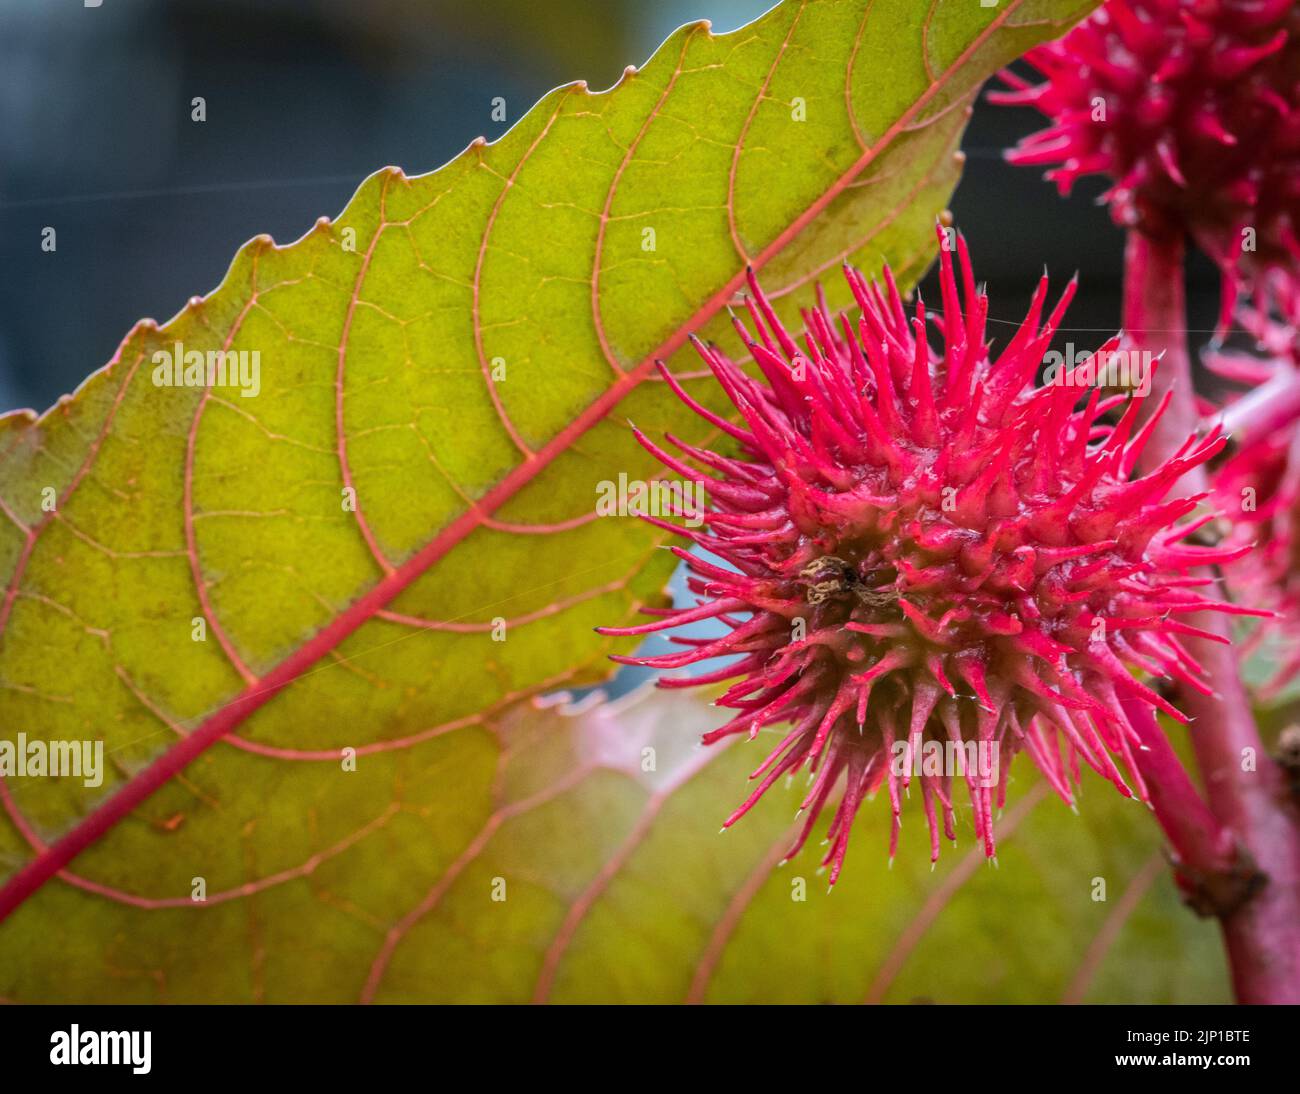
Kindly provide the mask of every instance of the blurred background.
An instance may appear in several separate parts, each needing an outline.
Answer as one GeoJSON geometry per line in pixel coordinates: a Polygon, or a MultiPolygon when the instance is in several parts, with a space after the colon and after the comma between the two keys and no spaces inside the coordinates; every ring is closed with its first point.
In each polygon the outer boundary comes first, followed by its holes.
{"type": "MultiPolygon", "coordinates": [[[[4,272],[0,308],[0,410],[27,405],[41,411],[111,357],[124,333],[141,316],[167,320],[192,296],[216,287],[240,243],[262,231],[285,243],[306,232],[318,216],[338,214],[364,176],[389,163],[415,174],[435,169],[480,134],[495,139],[507,126],[491,120],[491,100],[503,95],[512,122],[551,87],[578,78],[598,89],[613,84],[627,63],[639,64],[680,23],[709,17],[718,31],[731,30],[767,10],[768,0],[101,0],[0,0],[0,247],[4,272]],[[190,120],[195,96],[205,99],[206,122],[190,120]],[[57,251],[41,250],[42,231],[56,229],[57,251]]],[[[1063,281],[1078,268],[1083,282],[1061,338],[1090,349],[1118,324],[1121,235],[1093,201],[1103,184],[1092,180],[1064,203],[1033,169],[1013,169],[1001,161],[1001,149],[1039,126],[1035,113],[980,104],[966,137],[967,170],[952,207],[970,241],[979,275],[990,282],[994,318],[1018,320],[1044,264],[1063,281]]],[[[1203,261],[1191,269],[1192,326],[1209,329],[1214,319],[1215,271],[1203,261]]]]}

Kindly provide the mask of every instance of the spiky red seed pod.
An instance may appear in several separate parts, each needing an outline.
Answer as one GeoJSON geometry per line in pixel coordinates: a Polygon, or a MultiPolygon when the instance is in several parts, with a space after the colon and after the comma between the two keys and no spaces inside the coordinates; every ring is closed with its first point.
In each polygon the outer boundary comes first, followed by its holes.
{"type": "MultiPolygon", "coordinates": [[[[1161,500],[1174,481],[1221,450],[1221,438],[1190,439],[1183,452],[1143,478],[1130,478],[1151,425],[1136,429],[1142,400],[1091,396],[1077,409],[1081,389],[1064,384],[1034,389],[1035,373],[1075,287],[1072,282],[1045,323],[1046,277],[1038,286],[1025,321],[994,361],[985,340],[986,294],[977,290],[964,241],[959,240],[961,290],[950,253],[941,253],[942,317],[928,317],[920,300],[911,319],[886,266],[883,287],[844,270],[861,312],[857,325],[820,307],[807,313],[802,345],[782,326],[752,275],[746,304],[752,329],[735,324],[764,380],[753,379],[715,347],[695,345],[740,415],[739,426],[699,406],[665,368],[664,377],[683,400],[738,444],[739,455],[724,456],[669,437],[682,459],[637,433],[642,444],[675,473],[699,479],[689,460],[704,468],[712,506],[698,531],[646,517],[687,537],[723,564],[674,547],[689,569],[696,607],[652,611],[654,622],[602,632],[637,636],[707,619],[722,620],[729,633],[717,639],[679,638],[683,653],[616,660],[670,671],[720,656],[736,659],[705,676],[659,679],[662,687],[735,681],[717,704],[740,712],[704,738],[706,744],[783,723],[779,743],[752,775],[759,785],[725,823],[731,826],[782,776],[807,768],[813,783],[802,805],[809,815],[790,854],[799,851],[840,780],[845,786],[828,831],[831,881],[840,873],[853,818],[864,798],[886,785],[892,809],[891,857],[916,754],[929,742],[985,742],[1000,757],[996,787],[966,771],[977,839],[994,855],[993,808],[1005,798],[1007,760],[1024,749],[1067,803],[1082,759],[1127,795],[1147,796],[1134,756],[1144,732],[1124,712],[1135,703],[1186,719],[1129,670],[1176,677],[1205,690],[1198,667],[1178,636],[1205,633],[1180,620],[1188,612],[1235,609],[1193,591],[1208,582],[1187,572],[1234,553],[1180,542],[1203,521],[1175,527],[1199,499],[1161,500]],[[943,339],[942,353],[926,341],[930,318],[943,339]],[[903,771],[890,762],[897,742],[903,771]],[[1131,789],[1113,756],[1128,768],[1131,789]]],[[[924,772],[920,779],[934,860],[941,828],[955,838],[950,773],[924,772]]]]}
{"type": "Polygon", "coordinates": [[[1061,39],[1030,51],[1024,59],[1047,79],[1033,86],[1009,71],[1002,74],[1014,91],[989,95],[997,103],[1034,106],[1051,119],[1051,126],[1021,141],[1006,158],[1021,165],[1054,165],[1046,174],[1066,194],[1078,177],[1101,172],[1115,181],[1104,197],[1116,222],[1162,240],[1189,234],[1219,265],[1224,277],[1222,322],[1228,319],[1239,286],[1254,291],[1266,270],[1300,262],[1300,9],[1291,0],[1110,0],[1061,39]],[[1253,241],[1242,233],[1253,228],[1253,241]]]}

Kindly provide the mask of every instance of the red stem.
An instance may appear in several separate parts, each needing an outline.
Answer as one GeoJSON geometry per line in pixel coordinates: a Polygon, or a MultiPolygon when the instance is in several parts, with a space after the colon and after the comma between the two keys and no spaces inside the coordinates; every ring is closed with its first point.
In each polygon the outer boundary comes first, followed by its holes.
{"type": "Polygon", "coordinates": [[[1198,875],[1230,873],[1235,866],[1236,850],[1233,836],[1211,812],[1158,724],[1150,706],[1144,702],[1120,700],[1127,718],[1139,735],[1142,747],[1135,755],[1135,761],[1147,789],[1151,807],[1170,844],[1183,885],[1194,884],[1198,875]]]}
{"type": "Polygon", "coordinates": [[[1283,362],[1276,376],[1245,394],[1222,411],[1217,420],[1222,421],[1223,429],[1241,446],[1290,423],[1300,416],[1300,372],[1283,362]]]}
{"type": "MultiPolygon", "coordinates": [[[[1187,687],[1179,688],[1180,707],[1195,720],[1189,732],[1211,809],[1267,878],[1260,891],[1220,918],[1237,998],[1242,1003],[1300,1003],[1300,818],[1289,799],[1284,776],[1265,750],[1252,714],[1250,700],[1242,684],[1235,649],[1209,640],[1188,638],[1189,651],[1203,666],[1218,694],[1208,698],[1187,687]]],[[[1124,326],[1138,348],[1163,356],[1154,376],[1151,407],[1170,389],[1173,393],[1169,408],[1157,425],[1141,461],[1145,469],[1165,461],[1197,427],[1197,415],[1187,346],[1182,243],[1154,241],[1134,230],[1129,234],[1125,257],[1124,326]]],[[[1198,627],[1229,638],[1231,631],[1224,616],[1207,613],[1188,620],[1198,627]]],[[[1181,492],[1199,492],[1207,486],[1204,469],[1196,469],[1180,483],[1181,492]]]]}

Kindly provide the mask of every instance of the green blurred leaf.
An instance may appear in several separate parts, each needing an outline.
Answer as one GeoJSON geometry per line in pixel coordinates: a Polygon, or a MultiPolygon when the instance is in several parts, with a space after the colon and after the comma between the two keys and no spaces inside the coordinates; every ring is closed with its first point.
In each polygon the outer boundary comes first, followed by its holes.
{"type": "Polygon", "coordinates": [[[740,824],[720,835],[716,826],[745,792],[746,776],[773,743],[767,732],[756,743],[703,749],[694,740],[717,723],[717,711],[696,696],[652,691],[586,710],[518,708],[499,722],[498,795],[463,852],[439,875],[370,973],[370,988],[378,1001],[733,1002],[1225,1002],[1231,999],[1216,928],[1180,905],[1146,810],[1091,776],[1078,816],[1049,794],[1028,763],[1017,764],[1007,809],[999,822],[999,865],[989,866],[975,843],[968,809],[959,809],[959,847],[946,850],[932,873],[920,802],[908,802],[899,857],[888,865],[888,804],[870,802],[860,814],[849,867],[831,894],[817,868],[821,849],[811,846],[786,866],[775,866],[790,844],[803,785],[774,789],[740,824]],[[505,901],[492,901],[493,880],[504,887],[505,901]]]}
{"type": "MultiPolygon", "coordinates": [[[[597,482],[655,473],[623,421],[698,438],[701,424],[652,377],[659,355],[688,375],[696,366],[679,353],[690,330],[726,340],[724,308],[752,261],[789,316],[845,258],[873,271],[886,256],[906,282],[930,262],[932,224],[957,179],[956,145],[972,98],[987,73],[1080,16],[1088,0],[1008,0],[990,9],[966,0],[790,0],[726,37],[689,25],[608,94],[573,85],[551,93],[503,138],[416,179],[389,168],[367,180],[342,215],[287,247],[260,236],[241,250],[221,287],[165,324],[139,323],[110,364],[47,414],[0,418],[0,722],[8,736],[105,742],[110,767],[103,784],[18,778],[5,785],[1,908],[38,889],[0,929],[0,993],[24,999],[343,999],[360,992],[367,961],[472,842],[498,796],[499,750],[488,724],[519,697],[604,676],[610,645],[590,631],[657,600],[672,563],[654,530],[635,520],[591,520],[597,482]],[[155,385],[156,353],[184,349],[259,353],[259,395],[228,382],[204,389],[155,385]],[[356,771],[340,769],[345,749],[356,749],[356,771]],[[38,884],[73,856],[59,883],[38,884]],[[208,901],[189,900],[201,877],[208,901]]],[[[531,950],[521,942],[486,955],[505,981],[531,950]]],[[[575,843],[545,848],[574,879],[587,867],[575,843]]],[[[447,930],[472,939],[481,926],[467,921],[447,930]]],[[[676,850],[685,872],[693,841],[676,850]]],[[[831,303],[847,302],[834,276],[831,303]]]]}
{"type": "Polygon", "coordinates": [[[367,824],[249,894],[210,894],[207,906],[113,911],[89,935],[81,899],[64,887],[48,905],[42,948],[7,953],[6,972],[22,981],[40,976],[58,953],[59,997],[186,1001],[211,1000],[430,1002],[967,1002],[1226,1003],[1231,998],[1217,927],[1182,907],[1160,850],[1160,835],[1143,807],[1086,772],[1077,816],[1049,792],[1023,757],[1013,767],[1008,804],[998,823],[999,865],[988,865],[974,839],[969,807],[957,795],[958,845],[946,845],[933,873],[920,800],[906,801],[899,857],[888,864],[889,808],[881,799],[860,812],[848,867],[829,894],[814,845],[783,867],[804,785],[777,785],[741,823],[721,834],[717,826],[746,792],[746,776],[775,741],[769,730],[755,742],[703,748],[697,737],[718,721],[718,711],[696,694],[645,689],[610,704],[527,701],[474,729],[431,743],[420,765],[408,771],[404,794],[367,824]],[[421,868],[398,874],[393,865],[413,858],[421,868]],[[382,919],[371,910],[386,903],[401,913],[382,919]]]}

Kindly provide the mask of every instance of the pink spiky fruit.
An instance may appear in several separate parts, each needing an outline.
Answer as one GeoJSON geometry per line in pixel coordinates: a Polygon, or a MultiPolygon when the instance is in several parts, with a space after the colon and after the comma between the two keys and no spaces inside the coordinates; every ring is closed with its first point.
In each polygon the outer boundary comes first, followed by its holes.
{"type": "Polygon", "coordinates": [[[1296,267],[1300,255],[1300,10],[1291,0],[1110,0],[1061,39],[1031,50],[1024,59],[1046,78],[1035,86],[1009,71],[1001,75],[1014,90],[990,95],[991,101],[1035,107],[1051,119],[1051,126],[1022,140],[1006,157],[1019,165],[1051,165],[1047,175],[1066,194],[1081,176],[1100,173],[1114,180],[1104,197],[1116,222],[1162,240],[1190,235],[1218,264],[1223,275],[1223,326],[1241,287],[1253,292],[1268,269],[1296,267]]]}
{"type": "MultiPolygon", "coordinates": [[[[680,398],[737,444],[737,454],[723,455],[668,437],[681,459],[637,432],[640,442],[675,473],[705,482],[712,500],[696,530],[646,517],[681,534],[714,559],[675,546],[687,566],[696,607],[646,611],[657,618],[640,626],[603,629],[609,635],[641,635],[711,619],[726,626],[723,638],[678,637],[682,653],[615,660],[672,671],[713,658],[736,658],[704,676],[659,678],[670,688],[735,681],[717,703],[739,713],[704,738],[706,744],[780,725],[776,746],[752,774],[757,787],[725,823],[734,825],[780,777],[805,769],[813,781],[801,808],[809,814],[790,855],[798,851],[840,783],[844,786],[829,827],[826,858],[833,884],[841,869],[854,817],[864,799],[886,785],[893,815],[889,854],[896,850],[903,797],[923,752],[982,742],[998,756],[996,785],[965,764],[976,838],[994,856],[993,810],[1003,802],[1011,755],[1026,751],[1062,799],[1071,804],[1081,759],[1128,796],[1147,797],[1138,759],[1144,730],[1124,713],[1135,704],[1186,719],[1136,673],[1174,677],[1207,689],[1180,637],[1206,634],[1181,619],[1188,612],[1235,609],[1196,592],[1207,580],[1188,571],[1234,554],[1182,542],[1202,521],[1176,525],[1200,499],[1162,500],[1175,481],[1222,449],[1222,438],[1190,439],[1180,454],[1140,479],[1131,475],[1152,423],[1137,427],[1143,400],[1062,384],[1035,388],[1036,370],[1074,290],[1073,282],[1044,322],[1045,277],[1022,325],[994,360],[984,337],[988,298],[977,290],[964,241],[959,239],[961,289],[950,252],[941,252],[942,317],[929,317],[919,299],[911,318],[886,266],[883,286],[844,269],[861,314],[857,324],[822,307],[808,312],[802,345],[784,328],[752,275],[746,304],[751,328],[734,323],[763,379],[754,379],[714,346],[695,345],[740,416],[737,425],[697,403],[665,367],[662,374],[680,398]],[[939,352],[926,341],[931,318],[943,342],[939,352]]],[[[940,831],[955,839],[951,767],[919,774],[933,860],[939,855],[940,831]]]]}

